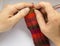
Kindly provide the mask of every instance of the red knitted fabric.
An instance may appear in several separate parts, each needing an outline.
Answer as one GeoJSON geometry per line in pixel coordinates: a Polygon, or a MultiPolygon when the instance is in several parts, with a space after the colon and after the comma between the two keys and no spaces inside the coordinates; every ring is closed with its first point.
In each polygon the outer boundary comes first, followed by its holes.
{"type": "Polygon", "coordinates": [[[26,24],[32,35],[32,36],[35,46],[50,46],[50,44],[48,38],[45,37],[42,33],[37,22],[35,14],[33,9],[32,8],[27,16],[25,16],[25,20],[26,24]]]}

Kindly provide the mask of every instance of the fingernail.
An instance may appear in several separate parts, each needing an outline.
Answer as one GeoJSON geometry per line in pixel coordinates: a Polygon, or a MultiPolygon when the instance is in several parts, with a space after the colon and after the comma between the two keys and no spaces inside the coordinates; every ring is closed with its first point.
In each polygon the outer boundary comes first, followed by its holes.
{"type": "Polygon", "coordinates": [[[41,17],[39,16],[42,15],[39,10],[35,10],[35,11],[37,18],[41,17]]]}
{"type": "Polygon", "coordinates": [[[34,9],[36,10],[34,10],[37,15],[38,11],[39,10],[34,9]]]}
{"type": "Polygon", "coordinates": [[[30,11],[30,8],[24,8],[25,11],[28,12],[30,11]]]}
{"type": "Polygon", "coordinates": [[[30,10],[30,8],[25,8],[21,10],[20,13],[20,14],[24,16],[28,14],[30,10]]]}

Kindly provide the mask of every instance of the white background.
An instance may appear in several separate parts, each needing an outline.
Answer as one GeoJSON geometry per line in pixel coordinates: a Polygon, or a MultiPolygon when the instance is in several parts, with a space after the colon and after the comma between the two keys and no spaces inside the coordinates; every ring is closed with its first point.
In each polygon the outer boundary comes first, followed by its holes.
{"type": "MultiPolygon", "coordinates": [[[[17,23],[15,27],[9,31],[4,33],[0,33],[0,46],[34,46],[32,38],[30,33],[26,26],[24,19],[23,19],[18,23],[17,23]]],[[[47,1],[51,3],[53,5],[59,4],[60,2],[59,0],[2,0],[0,3],[0,9],[2,9],[5,4],[12,4],[20,2],[31,2],[38,3],[40,1],[47,1]]],[[[54,45],[51,41],[51,46],[55,46],[54,45]]]]}

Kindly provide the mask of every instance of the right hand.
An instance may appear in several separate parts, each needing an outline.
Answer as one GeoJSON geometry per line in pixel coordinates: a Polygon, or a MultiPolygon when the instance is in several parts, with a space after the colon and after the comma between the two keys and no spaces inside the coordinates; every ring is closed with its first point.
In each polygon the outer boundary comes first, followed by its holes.
{"type": "Polygon", "coordinates": [[[45,22],[40,11],[36,10],[35,11],[37,20],[40,27],[42,33],[46,36],[56,44],[56,46],[60,46],[60,13],[55,10],[51,5],[50,3],[46,2],[43,2],[39,3],[37,6],[36,4],[36,8],[38,8],[43,7],[47,14],[48,20],[48,22],[46,24],[45,22]]]}

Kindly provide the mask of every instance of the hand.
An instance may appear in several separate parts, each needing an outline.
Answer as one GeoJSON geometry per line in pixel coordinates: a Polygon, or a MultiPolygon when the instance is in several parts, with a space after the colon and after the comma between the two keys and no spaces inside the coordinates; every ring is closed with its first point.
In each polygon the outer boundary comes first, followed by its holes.
{"type": "Polygon", "coordinates": [[[9,5],[7,6],[0,12],[0,32],[4,32],[7,31],[10,29],[22,18],[27,15],[30,9],[28,7],[31,7],[33,5],[29,3],[18,3],[18,4],[9,5]],[[16,13],[19,9],[20,11],[17,14],[14,15],[14,13],[16,13]],[[24,7],[27,7],[27,8],[24,8],[24,7]],[[24,8],[23,10],[22,8],[24,8]],[[22,10],[21,9],[22,9],[22,10]]]}
{"type": "Polygon", "coordinates": [[[51,5],[50,3],[46,2],[42,2],[40,3],[34,6],[39,9],[39,8],[43,7],[41,8],[44,8],[45,12],[46,11],[48,19],[48,22],[46,24],[45,22],[42,15],[40,11],[36,10],[35,11],[37,20],[40,27],[42,33],[46,36],[56,44],[56,46],[60,46],[60,13],[55,10],[51,5]]]}

